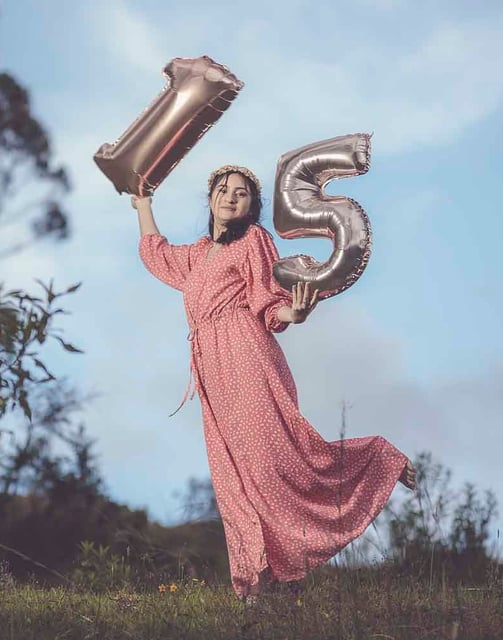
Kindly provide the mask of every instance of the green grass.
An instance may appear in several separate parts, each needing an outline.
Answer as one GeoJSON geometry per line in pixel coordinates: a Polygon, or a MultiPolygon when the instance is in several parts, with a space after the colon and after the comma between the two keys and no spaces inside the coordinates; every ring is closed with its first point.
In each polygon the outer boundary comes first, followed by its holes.
{"type": "Polygon", "coordinates": [[[484,640],[503,638],[503,586],[495,581],[490,585],[474,587],[421,582],[414,577],[401,577],[386,569],[336,571],[320,568],[305,578],[305,592],[297,599],[284,591],[262,595],[258,605],[246,607],[228,586],[208,586],[195,580],[174,583],[177,590],[160,592],[157,586],[149,591],[117,590],[98,594],[67,588],[45,588],[34,586],[13,586],[0,590],[0,640],[120,640],[133,638],[137,640],[199,639],[218,640],[254,639],[261,640],[330,639],[417,640],[421,639],[484,640]]]}

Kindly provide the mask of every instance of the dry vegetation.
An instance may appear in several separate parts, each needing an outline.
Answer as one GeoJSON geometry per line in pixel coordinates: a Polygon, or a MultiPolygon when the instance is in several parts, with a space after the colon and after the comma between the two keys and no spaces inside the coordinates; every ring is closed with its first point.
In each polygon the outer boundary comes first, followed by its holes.
{"type": "Polygon", "coordinates": [[[436,575],[420,581],[414,575],[402,576],[396,565],[384,564],[364,569],[343,569],[327,566],[316,569],[304,581],[304,592],[299,596],[293,596],[282,587],[275,592],[263,594],[257,604],[249,606],[238,600],[229,585],[219,584],[208,585],[199,579],[188,578],[167,584],[134,589],[129,587],[95,593],[76,587],[43,588],[36,584],[17,586],[4,575],[0,596],[0,639],[5,640],[82,640],[87,639],[114,640],[134,638],[138,640],[194,639],[199,638],[224,639],[289,640],[309,638],[319,640],[356,639],[407,640],[413,639],[487,640],[503,638],[503,583],[494,573],[483,585],[450,584],[436,575]]]}

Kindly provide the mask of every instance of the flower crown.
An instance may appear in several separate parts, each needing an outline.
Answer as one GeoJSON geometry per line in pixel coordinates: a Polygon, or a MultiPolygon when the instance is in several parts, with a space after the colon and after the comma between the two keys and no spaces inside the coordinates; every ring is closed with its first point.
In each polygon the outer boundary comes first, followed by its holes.
{"type": "Polygon", "coordinates": [[[257,189],[259,197],[261,194],[261,186],[259,181],[255,174],[247,168],[235,165],[225,165],[215,170],[210,174],[208,181],[208,189],[210,192],[213,182],[217,176],[229,173],[239,173],[251,180],[255,185],[257,189]]]}

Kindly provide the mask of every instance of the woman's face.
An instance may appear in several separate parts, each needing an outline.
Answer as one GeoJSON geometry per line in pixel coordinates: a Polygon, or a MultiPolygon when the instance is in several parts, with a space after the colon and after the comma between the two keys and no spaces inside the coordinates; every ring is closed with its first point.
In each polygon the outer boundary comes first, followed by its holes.
{"type": "Polygon", "coordinates": [[[252,200],[250,189],[244,176],[238,173],[233,173],[226,176],[222,176],[217,182],[210,196],[210,205],[215,221],[221,225],[224,225],[230,220],[241,218],[248,214],[252,200]]]}

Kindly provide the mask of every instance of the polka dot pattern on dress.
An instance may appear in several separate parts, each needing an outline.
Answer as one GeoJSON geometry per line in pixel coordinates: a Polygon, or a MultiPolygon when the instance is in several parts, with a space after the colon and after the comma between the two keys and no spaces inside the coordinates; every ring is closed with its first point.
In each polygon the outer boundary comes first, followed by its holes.
{"type": "Polygon", "coordinates": [[[278,258],[276,247],[268,232],[258,225],[251,225],[243,237],[208,256],[212,243],[208,235],[190,245],[172,245],[160,234],[145,234],[140,241],[140,256],[148,270],[161,281],[183,292],[184,302],[191,333],[191,366],[202,407],[205,440],[212,481],[225,532],[233,588],[239,597],[245,597],[258,584],[260,575],[283,581],[300,580],[315,566],[327,561],[365,530],[384,507],[407,462],[407,457],[380,435],[327,442],[300,413],[295,383],[283,352],[273,333],[285,330],[288,325],[277,318],[278,308],[292,304],[291,295],[279,287],[272,275],[272,265],[278,258]]]}

